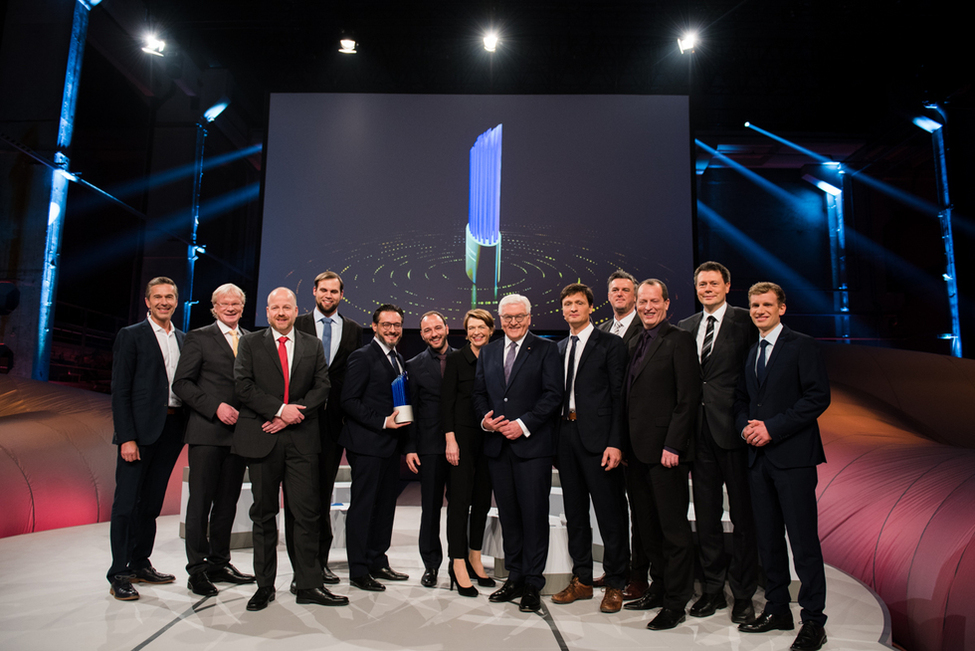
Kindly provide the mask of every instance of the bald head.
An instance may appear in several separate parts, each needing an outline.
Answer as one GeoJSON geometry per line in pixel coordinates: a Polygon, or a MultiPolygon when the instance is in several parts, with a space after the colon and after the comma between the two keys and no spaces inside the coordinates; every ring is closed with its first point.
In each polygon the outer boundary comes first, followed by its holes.
{"type": "Polygon", "coordinates": [[[282,335],[290,333],[297,315],[296,296],[291,290],[285,287],[278,287],[268,295],[267,310],[267,319],[273,330],[282,335]]]}

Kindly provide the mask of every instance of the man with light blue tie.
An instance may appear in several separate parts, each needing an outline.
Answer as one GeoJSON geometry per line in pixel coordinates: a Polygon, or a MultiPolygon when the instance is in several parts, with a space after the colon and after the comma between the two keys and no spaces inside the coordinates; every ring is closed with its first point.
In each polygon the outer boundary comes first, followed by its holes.
{"type": "MultiPolygon", "coordinates": [[[[322,408],[319,415],[319,423],[322,447],[319,464],[321,505],[319,558],[323,573],[323,581],[327,584],[338,584],[340,579],[328,568],[328,557],[333,538],[330,521],[331,496],[337,472],[344,450],[338,443],[344,417],[340,401],[349,354],[362,345],[362,329],[359,324],[338,313],[338,307],[344,296],[344,284],[340,276],[332,271],[324,271],[315,278],[313,289],[316,305],[314,310],[295,319],[296,330],[312,334],[322,341],[331,387],[330,399],[322,408]]],[[[288,508],[286,495],[285,525],[286,539],[289,556],[293,554],[293,518],[288,508]]]]}

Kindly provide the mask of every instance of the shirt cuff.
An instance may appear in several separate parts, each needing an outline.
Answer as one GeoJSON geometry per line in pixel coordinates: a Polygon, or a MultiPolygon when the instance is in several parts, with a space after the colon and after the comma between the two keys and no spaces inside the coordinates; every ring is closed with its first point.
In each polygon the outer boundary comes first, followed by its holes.
{"type": "Polygon", "coordinates": [[[515,422],[519,425],[522,430],[524,436],[527,438],[531,436],[531,432],[523,422],[521,419],[517,419],[515,422]]]}

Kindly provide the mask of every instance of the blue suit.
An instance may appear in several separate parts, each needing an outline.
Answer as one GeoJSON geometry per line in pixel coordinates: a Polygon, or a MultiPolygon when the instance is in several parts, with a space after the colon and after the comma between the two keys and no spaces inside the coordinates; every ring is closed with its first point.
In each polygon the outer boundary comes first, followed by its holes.
{"type": "Polygon", "coordinates": [[[557,447],[557,414],[562,404],[563,388],[563,372],[557,344],[527,333],[524,337],[507,382],[504,375],[504,338],[493,341],[481,350],[477,364],[474,391],[474,409],[479,422],[492,410],[493,417],[504,416],[510,421],[521,420],[531,434],[510,441],[499,433],[489,432],[485,434],[484,452],[487,457],[504,536],[505,565],[509,573],[509,581],[528,584],[540,589],[545,585],[543,575],[548,549],[548,499],[551,486],[551,466],[557,447]]]}

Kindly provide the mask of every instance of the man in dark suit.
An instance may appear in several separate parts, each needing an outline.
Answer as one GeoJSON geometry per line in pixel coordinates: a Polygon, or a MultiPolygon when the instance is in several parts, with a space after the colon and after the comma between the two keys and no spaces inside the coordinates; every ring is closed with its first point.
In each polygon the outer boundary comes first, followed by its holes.
{"type": "Polygon", "coordinates": [[[558,343],[565,370],[565,389],[561,414],[558,443],[558,464],[567,524],[569,551],[573,561],[573,578],[566,588],[551,599],[556,603],[563,604],[593,597],[592,536],[589,505],[592,500],[604,547],[605,588],[600,610],[605,613],[616,613],[622,608],[622,591],[627,581],[629,555],[627,535],[627,512],[621,462],[624,436],[622,387],[628,352],[621,338],[595,329],[590,321],[594,298],[590,288],[581,284],[570,284],[563,289],[560,296],[564,318],[570,329],[570,336],[558,343]]]}
{"type": "Polygon", "coordinates": [[[179,359],[183,335],[170,321],[179,301],[175,282],[165,277],[156,277],[149,281],[144,298],[149,311],[147,320],[119,330],[113,349],[112,387],[113,441],[118,447],[115,494],[112,508],[110,530],[112,561],[107,577],[111,585],[110,593],[118,600],[136,600],[140,596],[131,583],[138,582],[158,584],[175,582],[175,576],[158,572],[152,566],[149,559],[154,545],[157,518],[162,506],[168,481],[183,445],[184,416],[179,399],[171,390],[172,382],[179,359]]]}
{"type": "Polygon", "coordinates": [[[406,363],[409,379],[414,419],[406,445],[406,460],[411,471],[420,475],[421,485],[421,519],[419,533],[419,550],[425,569],[420,583],[425,587],[434,587],[437,583],[438,572],[443,556],[440,534],[440,518],[447,481],[449,465],[445,457],[446,445],[445,435],[441,425],[441,386],[447,355],[454,351],[446,339],[449,332],[444,315],[432,310],[420,318],[420,336],[429,347],[406,363]]]}
{"type": "MultiPolygon", "coordinates": [[[[319,486],[321,500],[319,558],[322,568],[324,584],[338,584],[340,579],[328,568],[328,559],[333,537],[330,514],[331,500],[335,480],[344,450],[338,442],[344,418],[341,402],[342,392],[349,355],[362,345],[362,328],[358,323],[339,314],[337,310],[344,296],[344,283],[339,275],[331,271],[326,271],[316,276],[313,291],[316,307],[313,311],[297,317],[295,321],[295,329],[314,336],[322,341],[330,384],[331,399],[320,409],[318,418],[322,448],[319,461],[319,486]]],[[[289,557],[293,557],[293,517],[285,494],[285,535],[289,557]]]]}
{"type": "Polygon", "coordinates": [[[231,452],[234,428],[238,418],[240,403],[236,396],[233,369],[240,336],[248,333],[238,324],[245,302],[244,292],[238,286],[228,283],[217,288],[212,295],[212,313],[216,320],[213,324],[192,331],[186,335],[172,390],[190,410],[184,441],[189,445],[189,495],[186,510],[185,543],[187,557],[188,589],[201,596],[212,596],[219,593],[213,582],[240,584],[254,583],[255,577],[239,572],[230,562],[230,539],[246,463],[243,458],[231,452]]]}
{"type": "Polygon", "coordinates": [[[321,448],[317,419],[319,409],[329,395],[329,381],[322,347],[319,340],[292,327],[298,312],[293,291],[282,287],[269,293],[267,308],[268,329],[246,335],[240,341],[234,369],[236,393],[242,405],[234,433],[232,451],[248,459],[254,500],[250,513],[253,524],[254,565],[259,589],[246,605],[249,611],[263,610],[275,597],[274,581],[276,574],[278,533],[276,520],[279,509],[279,493],[283,483],[295,519],[294,568],[298,604],[313,603],[330,606],[348,604],[347,597],[334,595],[323,587],[321,569],[317,555],[319,536],[318,456],[321,448]]]}
{"type": "Polygon", "coordinates": [[[725,578],[729,580],[733,597],[732,622],[745,624],[755,616],[751,598],[756,590],[758,561],[755,537],[755,527],[747,476],[747,447],[734,426],[734,395],[748,350],[757,339],[757,332],[746,310],[728,305],[726,298],[730,288],[730,272],[718,262],[705,262],[696,269],[694,279],[696,292],[703,311],[679,322],[678,326],[695,336],[701,371],[702,395],[695,435],[695,456],[692,468],[693,488],[699,557],[704,576],[702,596],[690,609],[691,616],[706,617],[727,606],[724,590],[725,578]],[[726,486],[733,529],[731,561],[729,566],[724,544],[722,485],[726,486]]]}
{"type": "Polygon", "coordinates": [[[825,365],[815,341],[782,325],[780,319],[786,310],[785,292],[777,284],[764,282],[753,285],[749,291],[750,315],[760,334],[760,342],[751,348],[736,392],[735,407],[736,427],[749,447],[749,478],[757,528],[758,551],[766,574],[765,605],[763,614],[753,622],[739,625],[739,630],[745,632],[765,632],[773,630],[793,630],[794,624],[790,609],[788,556],[783,532],[787,531],[796,571],[801,583],[798,599],[803,624],[792,648],[797,651],[815,651],[826,642],[824,606],[826,594],[825,568],[819,539],[816,493],[818,478],[816,466],[826,461],[817,420],[830,404],[830,387],[825,365]]]}
{"type": "Polygon", "coordinates": [[[553,457],[556,451],[556,419],[563,397],[563,374],[556,344],[533,335],[529,330],[531,319],[531,303],[523,296],[514,294],[503,297],[499,303],[499,316],[505,336],[485,346],[478,357],[473,398],[475,413],[486,433],[484,446],[502,527],[505,563],[509,576],[505,584],[489,597],[492,602],[505,602],[521,597],[519,609],[525,612],[537,611],[540,606],[539,592],[545,583],[544,573],[549,541],[548,508],[553,457]]]}
{"type": "Polygon", "coordinates": [[[405,580],[410,577],[390,568],[386,553],[390,546],[399,478],[399,461],[403,436],[398,430],[410,422],[397,422],[398,412],[395,408],[391,383],[406,370],[403,358],[395,349],[402,336],[403,310],[393,305],[385,304],[374,310],[372,327],[374,334],[372,342],[353,352],[349,357],[342,403],[346,416],[339,442],[346,450],[352,473],[351,498],[346,521],[347,550],[350,572],[350,583],[357,588],[370,591],[383,591],[386,587],[376,579],[405,580]]]}
{"type": "MultiPolygon", "coordinates": [[[[636,313],[636,294],[638,282],[632,274],[622,270],[617,270],[608,277],[608,301],[613,310],[613,318],[605,321],[598,326],[601,331],[614,334],[621,337],[625,345],[629,345],[632,340],[640,335],[643,330],[643,325],[636,313]]],[[[624,600],[639,600],[645,595],[649,585],[647,578],[651,570],[649,560],[646,558],[637,520],[631,517],[632,535],[632,543],[630,547],[629,579],[622,593],[624,600]]],[[[624,463],[624,473],[628,502],[632,502],[631,475],[624,463]]],[[[626,609],[645,609],[641,600],[626,605],[626,609]]],[[[605,574],[594,580],[594,587],[604,587],[605,574]]]]}
{"type": "Polygon", "coordinates": [[[630,440],[629,469],[634,474],[632,507],[639,522],[646,553],[654,569],[662,578],[660,587],[655,584],[646,592],[664,606],[647,627],[653,630],[671,629],[685,620],[685,605],[693,593],[693,539],[687,518],[688,500],[688,462],[693,459],[693,432],[701,393],[700,372],[693,339],[687,332],[671,325],[667,319],[669,300],[666,284],[656,279],[647,279],[637,289],[637,311],[644,327],[643,334],[631,343],[631,356],[626,379],[627,410],[630,440]]]}

